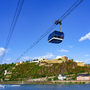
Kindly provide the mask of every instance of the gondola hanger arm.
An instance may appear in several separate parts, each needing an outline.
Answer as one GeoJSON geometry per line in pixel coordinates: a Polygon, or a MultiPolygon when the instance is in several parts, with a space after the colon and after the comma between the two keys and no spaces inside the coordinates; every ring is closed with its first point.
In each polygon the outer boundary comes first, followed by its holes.
{"type": "Polygon", "coordinates": [[[62,23],[60,22],[63,21],[58,19],[57,22],[56,20],[54,24],[58,25],[59,23],[60,25],[60,32],[62,32],[62,26],[61,28],[62,23]]]}
{"type": "Polygon", "coordinates": [[[62,20],[58,20],[60,19],[56,20],[54,24],[58,25],[59,23],[60,25],[62,20]]]}

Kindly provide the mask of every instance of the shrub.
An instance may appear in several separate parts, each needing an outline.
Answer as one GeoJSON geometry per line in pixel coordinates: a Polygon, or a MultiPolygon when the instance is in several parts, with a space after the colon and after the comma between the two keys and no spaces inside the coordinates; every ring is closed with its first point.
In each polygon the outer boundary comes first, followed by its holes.
{"type": "Polygon", "coordinates": [[[57,76],[52,79],[54,80],[58,80],[58,77],[57,76]]]}
{"type": "Polygon", "coordinates": [[[78,84],[76,81],[75,84],[78,84]]]}
{"type": "Polygon", "coordinates": [[[81,70],[80,73],[85,72],[84,70],[81,70]]]}
{"type": "Polygon", "coordinates": [[[69,72],[69,74],[74,74],[71,72],[69,72]]]}
{"type": "Polygon", "coordinates": [[[67,73],[63,73],[63,75],[67,75],[67,73]]]}
{"type": "Polygon", "coordinates": [[[84,84],[85,84],[85,82],[81,83],[84,84]]]}
{"type": "Polygon", "coordinates": [[[79,84],[82,84],[80,81],[79,84]]]}
{"type": "Polygon", "coordinates": [[[87,73],[88,74],[90,74],[88,70],[87,73]]]}
{"type": "Polygon", "coordinates": [[[21,81],[24,81],[24,78],[21,78],[21,81]]]}
{"type": "Polygon", "coordinates": [[[53,79],[49,78],[48,77],[47,81],[51,81],[53,79]]]}
{"type": "Polygon", "coordinates": [[[75,77],[72,77],[72,80],[75,80],[75,77]]]}
{"type": "Polygon", "coordinates": [[[44,74],[40,77],[46,77],[46,75],[44,74]]]}
{"type": "Polygon", "coordinates": [[[62,60],[60,57],[58,60],[62,60]]]}
{"type": "Polygon", "coordinates": [[[38,59],[34,59],[33,61],[38,61],[38,59]]]}
{"type": "Polygon", "coordinates": [[[34,79],[34,77],[31,77],[31,79],[34,79]]]}
{"type": "Polygon", "coordinates": [[[67,79],[62,79],[65,80],[67,79]]]}
{"type": "Polygon", "coordinates": [[[72,84],[72,82],[68,82],[71,84],[72,84]]]}

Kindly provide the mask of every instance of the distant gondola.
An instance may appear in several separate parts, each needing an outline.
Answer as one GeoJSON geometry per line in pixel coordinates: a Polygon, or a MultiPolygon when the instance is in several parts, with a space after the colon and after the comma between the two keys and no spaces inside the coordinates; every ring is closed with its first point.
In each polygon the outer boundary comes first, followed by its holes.
{"type": "Polygon", "coordinates": [[[49,35],[48,39],[48,42],[57,44],[61,43],[64,38],[64,33],[59,31],[54,31],[49,35]]]}

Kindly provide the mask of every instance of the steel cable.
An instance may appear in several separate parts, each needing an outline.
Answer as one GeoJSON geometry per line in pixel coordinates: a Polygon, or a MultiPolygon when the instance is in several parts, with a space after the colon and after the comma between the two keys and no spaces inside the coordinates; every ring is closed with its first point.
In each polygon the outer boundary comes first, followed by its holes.
{"type": "MultiPolygon", "coordinates": [[[[41,37],[37,39],[23,54],[20,54],[22,55],[13,62],[15,62],[19,60],[31,49],[44,38],[52,29],[56,27],[56,25],[54,23],[44,34],[40,36],[41,37]]],[[[77,7],[83,0],[78,0],[65,12],[59,19],[59,20],[63,20],[64,19],[77,7]],[[79,1],[80,1],[80,2],[79,3],[79,1]]]]}
{"type": "Polygon", "coordinates": [[[5,47],[4,46],[5,50],[4,53],[1,58],[1,64],[2,62],[4,57],[8,46],[10,42],[10,40],[14,30],[16,24],[21,11],[24,1],[24,0],[21,1],[21,5],[20,2],[20,0],[19,0],[17,5],[16,9],[12,22],[9,32],[6,42],[5,47]]]}

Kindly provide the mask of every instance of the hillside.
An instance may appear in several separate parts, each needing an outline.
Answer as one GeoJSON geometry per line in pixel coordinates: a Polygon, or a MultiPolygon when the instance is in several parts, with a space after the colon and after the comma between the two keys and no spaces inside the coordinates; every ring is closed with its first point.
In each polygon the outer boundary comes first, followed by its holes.
{"type": "MultiPolygon", "coordinates": [[[[52,76],[58,76],[59,74],[66,75],[70,74],[74,74],[76,75],[72,78],[75,79],[77,74],[80,73],[85,72],[89,73],[90,71],[90,67],[85,66],[83,67],[77,66],[76,62],[74,62],[68,61],[70,62],[60,63],[62,64],[56,63],[51,65],[53,66],[46,66],[42,65],[44,66],[39,66],[39,64],[36,65],[36,63],[31,63],[27,62],[19,65],[15,67],[15,69],[10,70],[12,73],[10,77],[9,78],[10,81],[19,81],[31,79],[36,78],[44,77],[49,76],[47,77],[52,76]]],[[[10,65],[9,69],[11,67],[10,65]]],[[[0,78],[2,78],[3,74],[2,76],[0,78]]]]}
{"type": "Polygon", "coordinates": [[[17,66],[13,63],[11,64],[4,64],[0,65],[0,80],[1,78],[4,79],[4,71],[6,70],[10,71],[12,68],[13,67],[17,66]]]}

